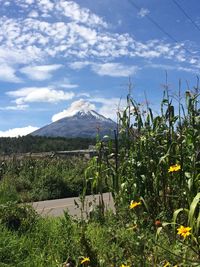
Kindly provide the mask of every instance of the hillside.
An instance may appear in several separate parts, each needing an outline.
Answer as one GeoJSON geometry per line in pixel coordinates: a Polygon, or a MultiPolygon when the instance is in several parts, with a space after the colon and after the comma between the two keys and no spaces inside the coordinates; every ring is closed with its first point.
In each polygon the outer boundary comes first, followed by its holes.
{"type": "Polygon", "coordinates": [[[66,137],[73,138],[77,137],[86,138],[96,138],[97,134],[101,137],[105,135],[113,135],[113,131],[117,128],[117,124],[113,121],[103,116],[92,110],[87,112],[83,111],[79,111],[74,115],[70,117],[66,117],[54,122],[39,129],[30,134],[34,136],[62,137],[66,137]]]}

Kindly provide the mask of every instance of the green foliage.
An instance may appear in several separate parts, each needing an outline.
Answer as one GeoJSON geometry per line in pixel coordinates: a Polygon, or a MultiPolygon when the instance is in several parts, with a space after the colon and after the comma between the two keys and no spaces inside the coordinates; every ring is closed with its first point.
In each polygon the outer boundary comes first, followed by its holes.
{"type": "MultiPolygon", "coordinates": [[[[60,159],[55,158],[39,159],[34,159],[30,158],[26,159],[17,159],[15,158],[9,161],[3,161],[4,170],[0,184],[0,200],[3,203],[9,200],[24,201],[32,201],[77,196],[82,192],[84,179],[84,170],[87,165],[87,160],[76,157],[70,157],[72,158],[60,159]]],[[[90,193],[89,189],[87,193],[90,193]]]]}
{"type": "MultiPolygon", "coordinates": [[[[172,216],[174,217],[173,227],[162,236],[162,241],[155,245],[155,249],[153,257],[157,257],[150,266],[156,265],[159,261],[162,249],[166,253],[171,263],[182,262],[183,266],[198,266],[199,248],[199,229],[200,219],[199,210],[200,172],[200,129],[199,86],[197,81],[197,85],[193,91],[187,91],[185,95],[185,104],[181,102],[183,98],[180,93],[180,87],[178,97],[171,98],[169,92],[167,83],[165,86],[160,115],[156,115],[149,106],[148,101],[145,107],[136,102],[129,93],[127,100],[127,107],[123,113],[119,113],[119,128],[115,135],[115,140],[108,139],[99,140],[96,146],[98,152],[98,156],[92,160],[86,172],[86,185],[90,184],[102,196],[101,186],[106,183],[113,196],[115,204],[117,218],[127,223],[134,221],[141,225],[144,233],[145,221],[148,221],[147,225],[153,225],[157,220],[162,226],[170,225],[162,222],[171,220],[172,216]],[[191,227],[192,238],[188,238],[188,244],[182,245],[173,229],[178,230],[175,223],[178,218],[179,224],[191,227]],[[135,212],[136,218],[131,217],[128,208],[131,201],[139,201],[143,204],[140,213],[135,212]]],[[[102,216],[104,211],[102,198],[99,204],[102,208],[102,216]]],[[[142,262],[136,266],[144,266],[142,262]]],[[[160,233],[161,227],[157,233],[160,233]]],[[[140,256],[142,252],[138,252],[140,256]]]]}
{"type": "Polygon", "coordinates": [[[0,140],[0,154],[24,153],[31,152],[45,152],[69,150],[82,149],[87,149],[89,145],[91,145],[95,144],[95,140],[90,138],[75,138],[53,137],[48,137],[38,136],[26,135],[28,136],[16,137],[12,138],[8,137],[1,137],[0,140]]]}
{"type": "Polygon", "coordinates": [[[19,201],[20,199],[19,195],[18,194],[14,185],[8,181],[6,180],[4,180],[0,182],[0,204],[7,203],[5,202],[12,201],[19,201]]]}
{"type": "Polygon", "coordinates": [[[199,209],[200,199],[200,192],[194,198],[191,204],[189,209],[180,208],[174,211],[172,223],[163,223],[161,227],[158,228],[156,238],[158,247],[171,254],[171,259],[180,259],[185,264],[182,266],[198,266],[199,258],[200,241],[199,230],[199,223],[200,213],[199,209]],[[164,241],[167,239],[173,244],[174,249],[170,251],[166,243],[162,241],[164,236],[164,241]],[[182,232],[178,229],[184,228],[182,232]],[[187,231],[188,235],[184,235],[187,231]]]}
{"type": "Polygon", "coordinates": [[[129,93],[127,100],[127,107],[123,113],[119,113],[119,131],[115,133],[115,139],[100,140],[97,144],[98,156],[90,161],[91,163],[86,173],[87,179],[94,188],[101,193],[101,185],[105,183],[107,184],[114,197],[116,208],[120,207],[133,199],[138,199],[142,197],[148,207],[148,211],[152,219],[156,219],[160,214],[164,212],[168,219],[171,218],[174,209],[181,205],[184,209],[190,205],[193,198],[199,192],[200,186],[199,178],[200,168],[200,126],[199,119],[200,115],[199,102],[199,92],[197,88],[192,92],[186,92],[186,106],[182,105],[180,94],[178,100],[170,98],[167,84],[166,84],[162,103],[160,115],[155,115],[147,103],[145,107],[136,102],[129,93]],[[174,171],[169,171],[176,163],[179,169],[174,171]]]}
{"type": "Polygon", "coordinates": [[[80,236],[78,226],[68,217],[60,219],[48,218],[45,219],[39,218],[36,220],[33,228],[31,228],[31,231],[25,232],[19,232],[19,230],[12,232],[6,227],[0,223],[1,238],[0,239],[0,266],[20,266],[24,267],[35,266],[33,267],[42,266],[48,266],[53,267],[58,266],[62,266],[62,263],[67,259],[69,255],[74,255],[77,259],[80,254],[80,249],[79,242],[80,236]]]}
{"type": "Polygon", "coordinates": [[[15,202],[8,202],[5,204],[1,204],[0,207],[0,224],[2,224],[6,226],[9,230],[17,230],[21,232],[24,232],[31,229],[35,223],[37,219],[38,216],[36,212],[32,207],[33,206],[25,205],[20,205],[15,202]]]}

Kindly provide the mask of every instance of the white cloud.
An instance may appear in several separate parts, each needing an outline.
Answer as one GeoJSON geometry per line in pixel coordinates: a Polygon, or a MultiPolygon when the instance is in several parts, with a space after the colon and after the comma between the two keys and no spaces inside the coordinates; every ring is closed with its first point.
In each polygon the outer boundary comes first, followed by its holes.
{"type": "Polygon", "coordinates": [[[176,59],[180,62],[185,62],[186,61],[186,57],[184,53],[180,53],[176,55],[176,59]]]}
{"type": "Polygon", "coordinates": [[[59,16],[59,20],[63,17],[68,19],[71,21],[87,25],[89,25],[92,27],[104,27],[106,28],[108,26],[106,22],[99,16],[93,13],[87,8],[82,7],[74,1],[58,0],[54,1],[50,0],[15,0],[17,5],[21,8],[24,9],[30,9],[30,4],[34,4],[34,8],[37,8],[41,14],[41,17],[47,17],[51,16],[52,11],[57,16],[59,16]]]}
{"type": "Polygon", "coordinates": [[[63,66],[60,64],[55,64],[53,65],[49,65],[31,66],[25,67],[20,69],[20,72],[26,74],[29,78],[33,80],[37,80],[41,81],[43,80],[50,79],[52,76],[52,72],[57,70],[61,68],[63,66]]]}
{"type": "Polygon", "coordinates": [[[0,137],[14,137],[23,136],[28,134],[38,129],[38,127],[29,126],[25,126],[27,127],[17,128],[10,129],[6,131],[0,131],[0,137]]]}
{"type": "Polygon", "coordinates": [[[56,88],[59,83],[59,88],[70,89],[79,87],[78,86],[78,84],[75,84],[71,83],[71,82],[68,78],[64,78],[64,79],[59,81],[53,82],[51,84],[54,88],[55,86],[56,88]]]}
{"type": "Polygon", "coordinates": [[[142,18],[148,15],[150,12],[149,10],[145,8],[141,8],[139,12],[138,11],[138,16],[142,18]]]}
{"type": "MultiPolygon", "coordinates": [[[[7,47],[4,45],[0,46],[0,63],[3,64],[8,64],[14,68],[17,64],[27,64],[31,62],[36,61],[36,62],[43,58],[43,53],[39,48],[30,46],[24,47],[24,51],[23,49],[17,49],[13,47],[11,48],[7,47]]],[[[1,30],[1,26],[0,28],[1,30]]]]}
{"type": "Polygon", "coordinates": [[[9,106],[1,108],[0,109],[1,110],[26,110],[28,107],[28,105],[17,105],[13,106],[9,106]]]}
{"type": "Polygon", "coordinates": [[[8,1],[4,2],[5,7],[6,6],[9,6],[11,4],[9,3],[11,2],[8,1]]]}
{"type": "Polygon", "coordinates": [[[6,64],[1,64],[0,71],[0,80],[1,80],[9,82],[18,83],[22,82],[22,80],[16,76],[15,71],[15,69],[10,66],[6,64]]]}
{"type": "Polygon", "coordinates": [[[77,70],[79,70],[91,64],[90,63],[89,61],[83,61],[85,62],[81,61],[75,61],[77,62],[73,62],[69,64],[70,68],[77,70]]]}
{"type": "MultiPolygon", "coordinates": [[[[181,63],[190,67],[195,67],[194,56],[188,54],[184,48],[187,44],[182,42],[175,44],[160,40],[150,40],[146,42],[141,42],[128,33],[121,34],[110,32],[107,23],[99,16],[93,13],[88,9],[83,7],[72,1],[59,0],[55,1],[45,0],[16,0],[15,4],[18,5],[19,12],[26,11],[29,17],[8,18],[6,13],[0,19],[0,63],[8,64],[16,70],[19,68],[13,64],[24,64],[39,65],[43,64],[47,58],[55,58],[57,59],[61,57],[69,62],[73,58],[74,61],[93,61],[95,57],[97,62],[110,62],[122,57],[133,58],[137,58],[151,60],[159,58],[181,63]],[[34,4],[34,10],[31,10],[29,2],[34,4]],[[51,16],[52,19],[47,19],[43,16],[51,16]],[[39,15],[32,13],[33,11],[37,12],[39,15]]],[[[142,8],[139,13],[141,17],[147,15],[149,10],[142,8]]],[[[71,68],[81,69],[83,65],[72,63],[71,68]]],[[[93,65],[94,71],[99,66],[93,65]]],[[[104,73],[105,65],[100,73],[104,73]]],[[[112,73],[116,77],[120,73],[112,73]]],[[[194,49],[190,47],[190,51],[193,53],[194,49]]],[[[126,73],[121,76],[127,76],[126,73]]],[[[131,69],[134,73],[135,69],[131,69]]]]}
{"type": "Polygon", "coordinates": [[[130,66],[119,63],[97,63],[86,61],[77,61],[69,64],[69,67],[76,70],[79,70],[87,66],[90,66],[92,70],[92,71],[101,76],[123,77],[128,77],[128,76],[136,74],[136,72],[140,69],[138,66],[134,66],[130,65],[130,66]]]}
{"type": "Polygon", "coordinates": [[[107,118],[112,118],[115,122],[117,119],[117,112],[120,111],[124,110],[126,106],[126,100],[124,99],[116,98],[88,97],[88,99],[87,100],[81,99],[75,101],[71,103],[71,105],[66,109],[61,112],[57,113],[52,116],[52,121],[54,122],[65,117],[69,117],[74,115],[79,111],[86,111],[94,110],[96,111],[107,118]]]}
{"type": "Polygon", "coordinates": [[[98,109],[97,111],[104,116],[111,119],[115,121],[117,120],[117,113],[125,109],[126,105],[126,101],[125,99],[115,98],[103,98],[98,97],[96,98],[90,98],[89,100],[95,103],[100,103],[101,105],[98,109]]]}
{"type": "Polygon", "coordinates": [[[25,4],[26,3],[30,5],[33,4],[35,0],[25,0],[25,4]]]}
{"type": "Polygon", "coordinates": [[[178,65],[174,65],[160,64],[150,64],[148,67],[148,65],[144,67],[146,67],[157,68],[167,70],[167,71],[170,70],[182,71],[196,74],[200,71],[198,69],[192,68],[183,67],[178,65]]]}
{"type": "MultiPolygon", "coordinates": [[[[144,43],[139,42],[127,33],[123,34],[111,33],[97,27],[99,19],[96,19],[97,24],[90,23],[82,24],[82,20],[87,21],[92,20],[90,15],[85,15],[79,19],[66,22],[65,20],[60,19],[59,22],[47,22],[40,18],[10,19],[4,17],[0,19],[0,41],[2,37],[4,45],[3,50],[9,55],[11,52],[12,59],[20,63],[32,62],[39,61],[48,56],[52,57],[56,57],[61,55],[65,58],[72,56],[76,58],[83,58],[85,59],[95,57],[98,59],[107,58],[112,59],[125,56],[130,57],[140,57],[144,58],[165,57],[174,56],[170,54],[173,51],[177,56],[181,50],[184,55],[185,53],[180,44],[179,46],[165,43],[159,40],[155,40],[144,43]]],[[[77,6],[77,4],[71,1],[66,2],[59,0],[57,5],[63,4],[69,6],[77,6]]],[[[80,6],[79,6],[74,9],[82,10],[80,6]]],[[[55,10],[52,10],[55,16],[57,16],[55,10]]],[[[2,56],[0,51],[0,60],[2,56]]]]}
{"type": "Polygon", "coordinates": [[[77,97],[85,97],[89,98],[91,95],[88,93],[85,92],[77,94],[77,97]]]}
{"type": "Polygon", "coordinates": [[[77,84],[73,84],[65,82],[58,85],[60,86],[58,87],[68,89],[76,88],[79,86],[77,84]]]}
{"type": "Polygon", "coordinates": [[[53,122],[65,117],[69,117],[75,115],[78,111],[82,110],[84,111],[95,110],[95,105],[90,102],[86,101],[82,99],[80,99],[71,103],[70,107],[64,110],[63,111],[53,115],[52,118],[52,120],[53,122]]]}
{"type": "Polygon", "coordinates": [[[103,64],[93,64],[92,66],[92,70],[96,73],[101,76],[105,76],[120,77],[127,77],[131,75],[133,75],[140,69],[136,66],[129,66],[118,63],[105,63],[103,64]]]}
{"type": "Polygon", "coordinates": [[[28,17],[35,18],[39,17],[39,15],[37,11],[36,10],[32,10],[28,15],[28,17]]]}
{"type": "Polygon", "coordinates": [[[100,26],[107,27],[107,23],[100,17],[92,13],[91,12],[89,9],[80,7],[78,4],[73,1],[69,1],[62,0],[58,1],[56,7],[57,11],[61,12],[63,15],[69,18],[74,21],[92,26],[100,26]]]}
{"type": "Polygon", "coordinates": [[[56,103],[64,100],[68,100],[73,98],[74,97],[74,93],[72,92],[65,92],[61,90],[56,90],[52,87],[28,87],[26,88],[22,88],[18,90],[14,91],[11,91],[7,92],[7,94],[8,96],[16,98],[15,101],[17,105],[24,105],[24,103],[35,102],[43,102],[56,103]]]}
{"type": "Polygon", "coordinates": [[[179,66],[177,69],[178,71],[182,71],[192,73],[197,75],[198,77],[199,69],[190,68],[184,67],[179,66]]]}
{"type": "Polygon", "coordinates": [[[70,24],[70,28],[74,31],[74,33],[79,35],[79,36],[85,40],[86,40],[89,45],[94,45],[97,41],[97,34],[96,30],[92,29],[91,28],[80,25],[73,23],[75,24],[70,24]]]}
{"type": "Polygon", "coordinates": [[[38,5],[38,6],[42,12],[43,11],[45,13],[49,12],[47,11],[52,11],[54,7],[54,3],[51,2],[53,1],[47,0],[39,0],[37,1],[38,5]]]}

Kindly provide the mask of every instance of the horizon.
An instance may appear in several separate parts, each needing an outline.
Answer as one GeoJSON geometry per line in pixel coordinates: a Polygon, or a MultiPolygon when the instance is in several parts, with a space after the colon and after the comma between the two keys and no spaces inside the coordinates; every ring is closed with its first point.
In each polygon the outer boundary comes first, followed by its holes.
{"type": "Polygon", "coordinates": [[[116,112],[120,102],[122,109],[125,105],[129,81],[130,79],[132,84],[132,94],[138,103],[144,103],[147,98],[154,112],[158,112],[167,73],[170,92],[171,97],[178,91],[180,79],[182,82],[181,93],[196,86],[196,78],[199,74],[200,66],[200,53],[198,45],[200,41],[200,17],[199,12],[200,4],[193,0],[189,1],[171,0],[161,2],[157,0],[124,0],[97,1],[85,0],[70,1],[60,0],[55,1],[49,0],[0,0],[1,7],[0,36],[0,84],[1,88],[0,117],[1,121],[0,136],[25,135],[52,122],[57,119],[72,115],[75,111],[91,109],[106,117],[116,121],[116,112]]]}

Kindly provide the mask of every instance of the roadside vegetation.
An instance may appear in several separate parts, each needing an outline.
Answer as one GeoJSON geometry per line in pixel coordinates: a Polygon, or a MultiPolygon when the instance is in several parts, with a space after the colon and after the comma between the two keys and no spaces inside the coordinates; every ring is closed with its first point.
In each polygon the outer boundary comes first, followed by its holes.
{"type": "MultiPolygon", "coordinates": [[[[143,106],[137,103],[129,93],[127,97],[127,108],[118,114],[119,129],[115,133],[115,139],[106,138],[97,141],[96,147],[98,155],[90,160],[84,167],[84,180],[80,198],[84,207],[85,196],[87,192],[100,192],[99,203],[86,219],[71,218],[67,213],[61,218],[43,218],[36,214],[29,206],[16,204],[7,200],[12,198],[12,191],[0,206],[0,226],[1,230],[0,245],[0,266],[61,266],[70,267],[79,266],[102,267],[112,267],[174,266],[185,267],[200,266],[200,133],[199,83],[197,79],[197,84],[193,89],[185,91],[184,98],[181,94],[181,82],[177,95],[171,96],[166,83],[163,99],[160,106],[161,110],[158,115],[153,112],[148,103],[143,106]],[[112,193],[115,205],[115,213],[105,210],[103,198],[105,187],[112,193]]],[[[32,167],[32,172],[37,172],[38,165],[32,167]]],[[[55,177],[59,176],[58,168],[55,172],[55,177]]],[[[48,176],[48,172],[44,169],[44,175],[48,176]]],[[[1,187],[4,183],[5,178],[1,182],[1,187]]],[[[60,181],[57,177],[54,181],[60,181]]]]}
{"type": "Polygon", "coordinates": [[[74,138],[54,137],[50,137],[38,136],[27,135],[27,136],[9,138],[11,137],[1,137],[0,140],[0,155],[2,159],[4,155],[10,155],[16,153],[25,153],[46,152],[51,152],[69,150],[87,149],[90,145],[95,145],[95,139],[87,138],[78,138],[80,137],[74,138]]]}
{"type": "MultiPolygon", "coordinates": [[[[79,196],[83,189],[84,183],[84,171],[88,163],[88,160],[77,156],[64,158],[48,157],[44,158],[36,159],[29,157],[20,160],[13,156],[10,160],[2,160],[0,167],[0,203],[3,203],[7,200],[13,200],[19,202],[28,202],[52,199],[64,198],[65,197],[79,196]]],[[[88,187],[87,193],[92,193],[88,187]]]]}

